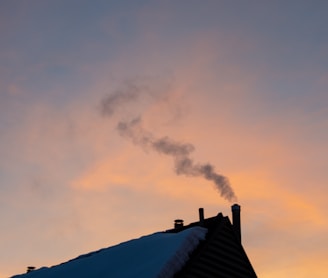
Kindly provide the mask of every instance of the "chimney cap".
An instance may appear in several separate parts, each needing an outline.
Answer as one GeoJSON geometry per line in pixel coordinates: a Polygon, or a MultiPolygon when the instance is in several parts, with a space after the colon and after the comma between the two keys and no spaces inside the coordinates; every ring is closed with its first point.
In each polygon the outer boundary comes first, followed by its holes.
{"type": "Polygon", "coordinates": [[[235,204],[231,206],[232,210],[240,210],[240,205],[236,204],[235,204]]]}
{"type": "Polygon", "coordinates": [[[176,223],[180,223],[185,221],[182,219],[175,219],[174,222],[176,223]]]}

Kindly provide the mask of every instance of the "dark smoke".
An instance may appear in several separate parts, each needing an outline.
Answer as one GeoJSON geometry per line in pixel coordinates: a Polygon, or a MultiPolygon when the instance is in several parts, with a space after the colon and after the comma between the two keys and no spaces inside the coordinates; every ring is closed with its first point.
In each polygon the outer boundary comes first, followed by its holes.
{"type": "MultiPolygon", "coordinates": [[[[122,121],[117,124],[117,129],[120,135],[130,140],[135,144],[147,150],[152,150],[172,157],[174,161],[174,166],[176,174],[190,176],[201,176],[213,182],[220,193],[222,197],[230,201],[236,201],[236,197],[227,178],[215,172],[214,167],[210,164],[196,164],[190,157],[190,155],[195,149],[193,145],[188,143],[183,143],[175,141],[168,137],[156,138],[151,133],[142,127],[141,117],[138,117],[129,122],[122,121]]],[[[103,99],[100,104],[100,111],[102,115],[110,117],[119,110],[123,106],[136,101],[140,98],[144,98],[146,95],[156,100],[156,96],[151,92],[147,86],[136,85],[134,82],[126,82],[123,90],[119,90],[103,99]]]]}
{"type": "Polygon", "coordinates": [[[210,164],[195,164],[190,157],[190,153],[195,149],[193,144],[176,142],[168,137],[156,138],[149,132],[144,129],[141,124],[141,119],[140,117],[128,122],[118,122],[117,129],[120,135],[133,141],[133,143],[141,146],[147,150],[149,149],[157,151],[158,153],[170,156],[174,159],[175,172],[179,175],[194,176],[202,176],[206,179],[214,182],[222,197],[230,201],[235,201],[236,197],[231,187],[227,178],[215,172],[214,167],[210,164]]]}
{"type": "Polygon", "coordinates": [[[103,99],[100,104],[100,111],[103,116],[112,116],[117,109],[126,104],[130,102],[136,101],[139,97],[140,94],[148,90],[146,89],[148,88],[144,87],[138,86],[130,82],[126,82],[124,90],[118,90],[116,91],[112,94],[103,99]]]}

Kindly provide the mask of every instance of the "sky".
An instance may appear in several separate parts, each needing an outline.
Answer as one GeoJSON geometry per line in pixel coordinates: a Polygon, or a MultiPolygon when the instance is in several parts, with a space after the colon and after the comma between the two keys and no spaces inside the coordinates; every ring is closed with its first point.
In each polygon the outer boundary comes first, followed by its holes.
{"type": "Polygon", "coordinates": [[[186,223],[198,221],[198,207],[205,208],[205,217],[212,217],[219,213],[230,216],[232,203],[237,202],[241,205],[242,243],[259,277],[327,277],[328,237],[327,202],[328,160],[328,64],[327,1],[231,1],[193,0],[169,1],[130,0],[115,1],[95,0],[21,1],[5,0],[0,2],[0,236],[0,278],[27,271],[26,266],[38,267],[54,265],[88,252],[173,227],[173,219],[182,218],[186,223]],[[211,175],[202,171],[211,169],[211,175]],[[223,182],[215,185],[216,178],[223,182]]]}

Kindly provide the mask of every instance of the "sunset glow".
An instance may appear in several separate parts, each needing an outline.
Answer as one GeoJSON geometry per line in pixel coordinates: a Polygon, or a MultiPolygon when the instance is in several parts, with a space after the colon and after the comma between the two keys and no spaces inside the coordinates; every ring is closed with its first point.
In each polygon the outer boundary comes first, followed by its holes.
{"type": "Polygon", "coordinates": [[[132,1],[13,1],[5,0],[0,3],[0,139],[0,213],[1,217],[0,256],[0,278],[25,272],[27,266],[53,265],[85,253],[172,227],[174,218],[182,218],[187,223],[196,221],[198,208],[203,207],[207,218],[220,212],[231,217],[230,207],[235,196],[241,206],[242,242],[257,274],[261,278],[328,277],[326,262],[328,255],[327,187],[328,175],[328,67],[327,2],[323,1],[132,1]]]}

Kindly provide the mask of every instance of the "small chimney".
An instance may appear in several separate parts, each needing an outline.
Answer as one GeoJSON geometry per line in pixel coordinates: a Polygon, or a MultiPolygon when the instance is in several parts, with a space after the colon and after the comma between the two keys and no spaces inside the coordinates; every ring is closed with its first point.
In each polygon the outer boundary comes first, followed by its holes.
{"type": "Polygon", "coordinates": [[[35,267],[33,266],[28,266],[27,269],[27,273],[31,272],[31,271],[35,270],[35,267]]]}
{"type": "Polygon", "coordinates": [[[176,219],[174,222],[174,228],[177,229],[182,228],[184,225],[184,221],[181,219],[176,219]]]}
{"type": "Polygon", "coordinates": [[[240,214],[241,208],[240,210],[240,205],[236,204],[235,204],[231,206],[232,212],[232,221],[233,227],[238,238],[240,243],[241,243],[241,225],[240,214]]]}
{"type": "Polygon", "coordinates": [[[204,226],[204,209],[203,208],[199,208],[199,218],[200,226],[204,226]]]}

